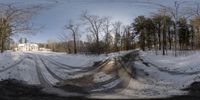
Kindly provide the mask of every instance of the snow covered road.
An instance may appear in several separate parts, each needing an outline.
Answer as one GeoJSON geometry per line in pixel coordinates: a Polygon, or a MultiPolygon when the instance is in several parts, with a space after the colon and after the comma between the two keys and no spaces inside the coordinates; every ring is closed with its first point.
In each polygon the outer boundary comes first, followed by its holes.
{"type": "Polygon", "coordinates": [[[0,55],[1,64],[0,71],[0,78],[1,80],[8,79],[15,79],[23,81],[29,84],[42,85],[40,86],[47,87],[51,87],[57,83],[68,79],[72,79],[81,76],[88,72],[88,73],[92,73],[90,71],[95,69],[94,65],[95,66],[105,65],[108,61],[106,56],[97,56],[77,55],[67,55],[63,53],[57,53],[49,52],[45,53],[37,52],[8,52],[8,53],[0,55]],[[17,57],[15,57],[16,55],[19,59],[12,60],[17,57]],[[96,63],[94,62],[99,62],[97,61],[101,61],[100,63],[96,63]],[[8,54],[9,55],[11,56],[9,58],[8,54]],[[84,74],[80,74],[83,73],[85,73],[84,74]]]}

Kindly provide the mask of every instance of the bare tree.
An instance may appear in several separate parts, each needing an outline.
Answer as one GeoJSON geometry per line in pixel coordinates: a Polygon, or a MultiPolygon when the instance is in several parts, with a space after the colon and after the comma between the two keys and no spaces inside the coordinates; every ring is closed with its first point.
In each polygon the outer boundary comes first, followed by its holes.
{"type": "Polygon", "coordinates": [[[124,43],[122,47],[124,47],[124,50],[130,50],[132,48],[133,36],[132,37],[133,34],[131,32],[131,27],[128,25],[126,25],[126,27],[125,25],[123,29],[124,33],[123,31],[124,39],[124,43]]]}
{"type": "Polygon", "coordinates": [[[8,21],[8,24],[9,22],[11,29],[12,27],[12,33],[23,32],[31,32],[30,29],[31,31],[33,27],[33,23],[30,22],[30,18],[31,20],[33,16],[43,9],[47,7],[46,6],[41,4],[33,5],[20,5],[13,3],[10,3],[6,4],[0,4],[0,9],[1,7],[0,14],[1,18],[3,18],[8,21]]]}
{"type": "Polygon", "coordinates": [[[173,19],[175,23],[175,47],[174,45],[175,49],[175,56],[177,56],[177,52],[178,36],[179,32],[178,25],[179,18],[186,17],[184,16],[188,17],[191,15],[187,16],[188,14],[185,9],[182,9],[185,7],[181,7],[183,4],[190,3],[186,1],[176,1],[174,2],[174,6],[169,5],[165,5],[155,2],[148,1],[146,2],[137,2],[140,3],[144,3],[154,5],[160,7],[160,8],[165,10],[169,15],[170,13],[170,15],[173,19]]]}
{"type": "Polygon", "coordinates": [[[114,41],[114,47],[115,51],[119,51],[120,48],[118,47],[122,44],[120,43],[121,35],[122,23],[120,21],[116,21],[118,22],[113,23],[113,29],[115,34],[114,41]]]}
{"type": "Polygon", "coordinates": [[[64,47],[66,53],[71,53],[71,48],[68,42],[69,41],[68,37],[70,36],[66,35],[68,34],[63,33],[59,34],[58,39],[59,40],[61,40],[59,41],[65,45],[61,45],[64,47]]]}
{"type": "Polygon", "coordinates": [[[55,46],[56,48],[56,41],[52,39],[48,39],[47,41],[48,47],[49,48],[53,51],[57,50],[56,49],[55,46]]]}
{"type": "Polygon", "coordinates": [[[1,52],[5,51],[4,50],[5,40],[8,40],[6,39],[11,37],[10,36],[15,34],[16,33],[20,33],[24,32],[25,33],[32,32],[33,28],[33,23],[30,22],[33,16],[43,9],[47,7],[48,6],[40,4],[32,5],[24,5],[16,3],[0,3],[0,8],[1,30],[0,29],[1,37],[1,44],[2,48],[1,52]]]}
{"type": "Polygon", "coordinates": [[[194,4],[196,4],[196,6],[194,8],[190,9],[191,16],[192,15],[194,15],[194,17],[191,22],[192,26],[192,31],[194,31],[194,33],[192,35],[192,49],[194,44],[196,47],[196,48],[200,48],[200,3],[198,2],[194,4]]]}
{"type": "Polygon", "coordinates": [[[110,19],[112,18],[108,17],[107,17],[103,26],[103,30],[105,34],[105,45],[106,53],[110,52],[111,48],[111,45],[113,37],[111,35],[112,29],[110,19]]]}
{"type": "Polygon", "coordinates": [[[12,35],[11,30],[11,28],[7,20],[3,18],[1,18],[0,21],[0,42],[1,48],[1,52],[2,54],[5,48],[5,45],[6,41],[7,41],[11,38],[8,38],[12,35]]]}
{"type": "Polygon", "coordinates": [[[86,24],[88,27],[89,32],[90,32],[94,35],[96,42],[97,53],[100,54],[100,33],[102,32],[102,28],[105,22],[106,17],[105,19],[105,17],[101,17],[96,15],[91,15],[86,12],[83,12],[82,16],[83,20],[87,23],[86,24]]]}
{"type": "Polygon", "coordinates": [[[77,40],[79,28],[80,25],[78,24],[74,24],[71,20],[68,25],[65,26],[65,29],[70,30],[72,34],[73,38],[74,50],[74,54],[78,53],[77,52],[77,40]]]}

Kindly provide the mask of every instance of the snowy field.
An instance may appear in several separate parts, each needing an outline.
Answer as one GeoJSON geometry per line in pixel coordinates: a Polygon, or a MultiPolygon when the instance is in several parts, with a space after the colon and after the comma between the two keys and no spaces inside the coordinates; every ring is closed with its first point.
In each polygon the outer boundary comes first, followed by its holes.
{"type": "Polygon", "coordinates": [[[136,77],[130,81],[129,85],[124,89],[117,93],[113,94],[99,94],[95,95],[92,97],[101,98],[113,98],[111,99],[120,98],[136,98],[134,99],[141,98],[156,98],[173,96],[178,95],[182,95],[187,94],[187,91],[181,91],[195,81],[200,81],[200,53],[199,51],[191,52],[185,52],[185,54],[181,52],[178,57],[174,57],[174,56],[173,52],[168,51],[168,55],[165,56],[161,55],[161,51],[158,55],[154,54],[156,53],[151,51],[144,52],[140,51],[139,54],[139,60],[136,61],[131,63],[129,62],[131,65],[136,71],[136,77]]]}
{"type": "Polygon", "coordinates": [[[76,55],[67,55],[64,53],[43,52],[13,52],[9,51],[2,54],[0,54],[0,78],[1,80],[6,79],[15,79],[24,81],[28,83],[29,84],[41,84],[40,80],[38,74],[40,75],[40,74],[44,76],[45,80],[49,80],[49,83],[54,84],[60,80],[69,78],[71,77],[67,74],[70,72],[71,73],[74,71],[80,70],[82,68],[80,67],[85,67],[92,66],[95,61],[99,61],[107,58],[105,57],[107,56],[96,56],[76,55]],[[56,75],[51,75],[54,74],[56,75]]]}
{"type": "Polygon", "coordinates": [[[185,88],[189,85],[195,81],[200,81],[200,61],[199,63],[200,57],[200,52],[197,51],[193,52],[187,51],[183,53],[179,53],[179,56],[175,57],[172,51],[168,51],[168,55],[164,56],[160,54],[156,55],[155,52],[147,51],[149,52],[144,52],[140,51],[140,60],[137,61],[133,64],[136,70],[137,76],[138,77],[129,83],[131,90],[125,90],[125,93],[131,96],[131,95],[135,94],[135,96],[144,97],[163,97],[168,96],[185,94],[187,92],[185,91],[181,91],[181,89],[185,88]],[[140,92],[137,92],[132,90],[136,90],[140,92]]]}
{"type": "Polygon", "coordinates": [[[111,59],[114,57],[123,55],[132,51],[121,52],[117,53],[113,53],[106,55],[85,55],[79,54],[75,55],[63,53],[47,52],[17,52],[7,51],[7,52],[0,54],[0,78],[1,80],[8,79],[15,79],[24,81],[28,83],[29,84],[44,84],[45,86],[54,85],[58,82],[64,80],[73,78],[77,76],[79,77],[80,76],[77,72],[86,68],[88,68],[92,67],[94,63],[100,61],[104,61],[107,59],[111,59]]]}
{"type": "Polygon", "coordinates": [[[195,53],[195,51],[189,52],[191,51],[187,51],[186,54],[180,55],[177,57],[173,56],[171,51],[169,55],[162,56],[164,55],[155,55],[155,53],[150,52],[146,52],[140,53],[143,55],[141,56],[145,61],[153,63],[154,65],[170,71],[174,71],[184,73],[193,73],[197,71],[197,72],[200,71],[200,61],[199,63],[200,57],[200,52],[196,51],[195,53]]]}
{"type": "MultiPolygon", "coordinates": [[[[120,80],[116,79],[116,75],[108,74],[106,72],[90,71],[87,72],[87,69],[91,69],[96,62],[101,61],[106,61],[107,59],[111,59],[115,57],[122,56],[133,51],[128,51],[113,53],[106,55],[87,55],[79,54],[75,55],[63,53],[45,52],[17,52],[7,51],[7,52],[0,54],[0,80],[9,79],[15,79],[24,81],[29,84],[41,85],[45,87],[50,87],[56,84],[56,83],[64,81],[64,80],[77,78],[85,75],[84,71],[93,75],[93,79],[92,79],[94,83],[108,83],[103,85],[103,87],[98,88],[92,91],[98,91],[102,90],[106,88],[117,86],[118,83],[120,83],[120,80]]],[[[135,61],[128,62],[130,66],[134,68],[136,73],[134,78],[131,79],[127,87],[113,94],[105,93],[95,93],[90,95],[90,98],[151,98],[166,97],[174,95],[180,95],[188,93],[181,90],[189,85],[195,81],[200,81],[200,61],[199,63],[200,56],[200,52],[190,52],[185,55],[179,55],[178,57],[174,57],[172,53],[168,52],[168,55],[164,56],[160,55],[156,55],[155,53],[150,51],[146,52],[139,51],[139,58],[135,61]]],[[[116,66],[112,59],[106,66],[105,68],[111,68],[108,66],[116,66]]],[[[89,80],[92,77],[88,77],[89,80]]]]}

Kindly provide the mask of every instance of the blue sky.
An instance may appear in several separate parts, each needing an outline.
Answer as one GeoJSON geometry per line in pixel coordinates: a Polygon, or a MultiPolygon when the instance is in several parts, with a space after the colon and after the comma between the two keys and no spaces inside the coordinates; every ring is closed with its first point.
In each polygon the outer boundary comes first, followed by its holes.
{"type": "MultiPolygon", "coordinates": [[[[150,7],[147,5],[135,4],[134,2],[137,0],[59,0],[59,2],[54,6],[47,10],[45,10],[41,12],[32,19],[32,22],[36,24],[34,25],[44,26],[44,28],[39,32],[34,35],[26,35],[23,37],[27,37],[29,41],[34,42],[45,42],[49,39],[52,39],[57,40],[59,34],[64,33],[68,34],[68,31],[64,30],[63,28],[67,23],[70,19],[75,20],[79,20],[80,18],[81,13],[86,10],[91,14],[95,14],[101,16],[108,16],[112,17],[113,21],[118,20],[125,24],[130,24],[134,19],[136,17],[140,15],[149,15],[150,13],[155,11],[155,7],[150,7]]],[[[35,3],[47,3],[54,0],[0,0],[1,3],[10,2],[16,2],[35,3]]],[[[174,1],[175,0],[152,0],[152,1],[160,3],[167,5],[172,5],[174,1]]],[[[15,36],[13,37],[17,40],[22,34],[21,35],[15,36]]],[[[192,1],[190,0],[185,0],[188,1],[192,1]]],[[[143,0],[138,0],[141,1],[143,0]]]]}

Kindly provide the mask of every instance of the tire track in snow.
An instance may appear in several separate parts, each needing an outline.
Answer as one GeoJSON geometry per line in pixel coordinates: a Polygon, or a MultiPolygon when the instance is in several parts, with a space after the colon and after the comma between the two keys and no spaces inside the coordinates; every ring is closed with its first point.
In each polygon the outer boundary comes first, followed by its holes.
{"type": "Polygon", "coordinates": [[[19,61],[5,68],[1,70],[0,71],[1,72],[3,72],[12,68],[18,65],[22,62],[24,61],[24,59],[28,58],[26,57],[23,58],[19,61]]]}
{"type": "Polygon", "coordinates": [[[46,78],[42,72],[38,62],[37,59],[37,55],[30,54],[33,56],[34,56],[33,62],[34,60],[35,64],[35,65],[38,76],[40,82],[42,86],[47,87],[52,87],[53,86],[49,80],[47,79],[46,78]]]}
{"type": "MultiPolygon", "coordinates": [[[[113,75],[115,75],[110,79],[103,82],[97,83],[92,87],[88,88],[90,89],[94,89],[91,91],[95,91],[93,92],[98,91],[96,92],[101,91],[103,91],[111,93],[115,93],[118,92],[114,90],[116,89],[117,90],[119,89],[118,93],[120,91],[122,91],[127,88],[128,85],[130,81],[133,77],[132,77],[134,73],[130,73],[130,71],[127,71],[130,69],[127,69],[125,65],[120,62],[122,61],[118,60],[118,57],[110,61],[114,61],[114,63],[115,64],[111,65],[117,69],[116,72],[115,71],[113,75]]],[[[108,67],[105,65],[101,66],[104,67],[108,67]]],[[[101,68],[100,69],[101,71],[101,68]]]]}
{"type": "MultiPolygon", "coordinates": [[[[88,66],[82,66],[84,65],[80,66],[72,66],[58,62],[59,61],[53,60],[53,59],[49,57],[45,57],[48,61],[55,65],[57,65],[62,68],[65,69],[70,70],[71,69],[75,69],[88,70],[92,69],[96,68],[96,66],[99,66],[105,63],[106,63],[107,60],[107,63],[109,59],[107,59],[104,61],[103,61],[100,63],[96,65],[88,66]],[[65,66],[65,67],[64,68],[64,66],[65,66]],[[93,68],[93,67],[94,67],[94,68],[93,68]]],[[[89,64],[84,64],[87,65],[89,64]]]]}
{"type": "Polygon", "coordinates": [[[79,71],[74,71],[77,73],[82,73],[91,71],[98,70],[107,65],[107,64],[112,60],[108,59],[104,61],[103,61],[97,65],[92,67],[86,68],[83,69],[79,71]]]}
{"type": "Polygon", "coordinates": [[[119,80],[119,76],[116,76],[115,74],[115,76],[108,80],[101,82],[93,84],[95,85],[87,86],[86,89],[88,91],[92,91],[90,92],[95,91],[99,89],[103,89],[106,90],[106,89],[111,87],[106,87],[107,84],[108,86],[108,84],[113,82],[119,80]]]}
{"type": "Polygon", "coordinates": [[[108,60],[101,62],[103,63],[98,64],[98,66],[96,66],[89,68],[85,70],[81,70],[68,73],[71,75],[82,74],[83,74],[83,75],[87,73],[91,73],[89,72],[93,73],[98,72],[100,69],[101,71],[101,67],[102,68],[108,64],[111,60],[110,59],[106,59],[108,60]]]}
{"type": "Polygon", "coordinates": [[[145,65],[149,67],[153,66],[151,67],[153,67],[157,69],[162,72],[168,73],[172,75],[191,75],[200,74],[200,71],[188,72],[184,72],[172,71],[165,69],[162,68],[150,62],[142,60],[145,58],[139,57],[139,60],[145,65]],[[152,66],[150,66],[150,65],[151,65],[152,66]]]}
{"type": "MultiPolygon", "coordinates": [[[[67,66],[63,68],[67,68],[66,67],[68,68],[75,69],[85,68],[81,66],[83,66],[84,65],[80,66],[73,66],[61,63],[49,57],[45,57],[48,58],[46,59],[53,63],[58,64],[63,66],[67,66]],[[51,59],[51,60],[50,61],[50,59],[51,59]]],[[[87,65],[87,64],[86,63],[86,65],[87,65]]],[[[89,67],[89,66],[88,65],[88,67],[89,67]]],[[[91,66],[90,65],[90,67],[91,67],[91,66]]]]}
{"type": "MultiPolygon", "coordinates": [[[[46,60],[47,60],[54,65],[56,65],[56,66],[61,68],[62,69],[70,70],[75,69],[81,69],[79,71],[75,71],[71,73],[82,73],[94,70],[103,66],[104,66],[109,63],[110,59],[106,59],[106,60],[99,63],[99,64],[88,67],[77,67],[73,68],[72,66],[69,66],[65,64],[63,64],[59,62],[52,59],[50,60],[47,56],[46,60]]],[[[70,72],[69,74],[71,74],[70,72]]]]}
{"type": "MultiPolygon", "coordinates": [[[[53,85],[45,76],[41,69],[38,61],[41,61],[41,64],[45,65],[44,66],[47,70],[50,75],[54,78],[60,81],[61,81],[65,80],[63,79],[57,75],[49,68],[48,67],[46,63],[43,61],[45,60],[40,57],[36,55],[30,53],[26,53],[32,56],[34,56],[33,62],[34,61],[36,65],[35,64],[37,72],[39,80],[42,86],[47,87],[52,87],[53,85]]],[[[100,66],[98,66],[98,67],[98,68],[94,67],[94,68],[99,69],[99,68],[100,67],[102,67],[106,65],[109,61],[107,59],[106,61],[102,62],[100,66]]],[[[81,72],[83,71],[80,71],[76,72],[73,74],[80,72],[81,72]]],[[[58,67],[60,67],[59,65],[58,67]]]]}
{"type": "Polygon", "coordinates": [[[61,68],[67,70],[69,70],[72,69],[67,66],[65,67],[57,62],[52,61],[48,59],[45,59],[48,61],[52,64],[57,66],[61,68]]]}
{"type": "MultiPolygon", "coordinates": [[[[93,85],[86,87],[86,90],[89,91],[97,89],[105,88],[104,89],[110,88],[111,87],[107,87],[105,86],[113,82],[118,80],[119,78],[119,76],[116,76],[112,77],[112,78],[108,80],[103,82],[97,83],[94,85],[93,85]]],[[[39,57],[42,62],[45,66],[48,71],[52,76],[60,81],[61,81],[65,80],[61,78],[52,71],[50,70],[52,69],[48,68],[48,66],[45,62],[43,58],[41,56],[39,57]]],[[[102,62],[96,67],[93,68],[97,68],[94,70],[99,70],[103,67],[107,67],[106,66],[110,61],[111,60],[107,60],[102,62]]],[[[77,73],[84,72],[82,71],[77,71],[73,74],[77,73]]],[[[60,66],[61,65],[57,66],[60,67],[60,66]]]]}
{"type": "Polygon", "coordinates": [[[49,69],[48,65],[43,61],[45,60],[41,58],[43,57],[39,57],[39,59],[40,59],[47,70],[54,78],[60,81],[64,81],[64,79],[63,79],[57,75],[54,73],[56,72],[54,72],[50,69],[49,69]]]}

